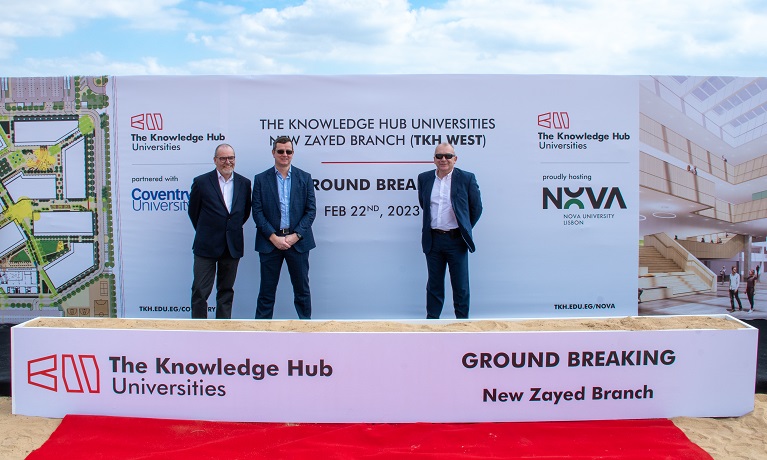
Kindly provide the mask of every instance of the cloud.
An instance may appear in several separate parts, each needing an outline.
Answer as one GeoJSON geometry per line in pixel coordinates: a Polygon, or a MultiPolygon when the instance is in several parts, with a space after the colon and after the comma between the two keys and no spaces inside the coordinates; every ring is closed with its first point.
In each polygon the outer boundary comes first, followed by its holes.
{"type": "Polygon", "coordinates": [[[19,72],[9,76],[72,75],[179,75],[190,74],[186,68],[164,66],[158,62],[158,58],[149,56],[141,58],[138,62],[127,62],[111,59],[99,52],[80,55],[73,58],[68,57],[45,59],[25,59],[23,64],[18,68],[19,72]]]}
{"type": "Polygon", "coordinates": [[[0,17],[0,37],[19,49],[15,54],[5,49],[4,60],[23,52],[23,37],[74,37],[86,22],[116,21],[147,37],[156,36],[160,45],[151,51],[155,65],[141,57],[133,65],[98,40],[83,40],[104,56],[113,56],[114,62],[104,61],[108,67],[134,69],[133,73],[152,73],[163,68],[179,74],[304,73],[329,74],[402,73],[458,73],[699,74],[764,74],[767,8],[748,0],[725,2],[709,0],[646,0],[642,2],[619,2],[604,0],[516,0],[508,3],[495,0],[449,0],[415,8],[407,0],[322,0],[250,2],[228,0],[188,2],[177,0],[37,0],[33,2],[14,2],[0,17]],[[161,44],[172,33],[181,47],[164,49],[161,44]]]}
{"type": "Polygon", "coordinates": [[[201,12],[208,15],[233,16],[243,13],[246,9],[242,6],[228,5],[222,2],[212,3],[199,1],[195,3],[195,8],[201,12]]]}
{"type": "Polygon", "coordinates": [[[543,73],[653,73],[663,69],[670,70],[693,61],[707,65],[727,52],[742,56],[752,53],[764,54],[758,41],[745,42],[744,25],[750,33],[763,38],[764,11],[752,12],[748,3],[736,2],[726,6],[709,0],[622,2],[595,0],[544,2],[525,0],[504,3],[488,0],[450,0],[435,7],[411,9],[405,0],[307,0],[299,5],[280,9],[268,8],[236,17],[215,36],[210,36],[203,44],[212,51],[246,62],[253,56],[266,57],[304,71],[322,73],[543,73]]]}
{"type": "Polygon", "coordinates": [[[33,1],[5,1],[0,16],[0,37],[6,37],[11,39],[23,37],[59,37],[75,32],[86,23],[91,21],[120,19],[130,27],[142,29],[162,29],[177,28],[189,20],[187,13],[176,6],[181,4],[182,0],[60,0],[37,0],[33,1]]]}
{"type": "Polygon", "coordinates": [[[241,60],[224,58],[220,59],[206,59],[188,62],[188,70],[193,74],[218,75],[247,75],[270,74],[293,74],[298,73],[298,69],[292,67],[288,64],[276,62],[272,59],[264,56],[252,56],[247,60],[241,60]]]}

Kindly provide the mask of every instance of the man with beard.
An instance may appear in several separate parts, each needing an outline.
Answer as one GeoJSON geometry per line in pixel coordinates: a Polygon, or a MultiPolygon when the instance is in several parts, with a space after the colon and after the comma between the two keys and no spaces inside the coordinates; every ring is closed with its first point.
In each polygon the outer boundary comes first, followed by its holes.
{"type": "Polygon", "coordinates": [[[216,319],[230,319],[234,293],[233,288],[239,262],[244,253],[243,226],[250,216],[251,206],[251,184],[250,180],[234,172],[235,158],[234,148],[227,144],[221,144],[215,149],[214,158],[215,169],[194,179],[191,187],[188,210],[189,217],[195,230],[193,249],[194,257],[191,305],[192,318],[207,318],[207,300],[212,290],[214,276],[216,281],[216,319]]]}

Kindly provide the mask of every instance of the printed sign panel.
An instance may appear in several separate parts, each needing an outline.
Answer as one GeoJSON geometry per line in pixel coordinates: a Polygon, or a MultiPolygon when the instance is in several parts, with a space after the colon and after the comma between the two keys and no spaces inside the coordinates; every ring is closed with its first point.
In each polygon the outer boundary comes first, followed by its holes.
{"type": "MultiPolygon", "coordinates": [[[[274,165],[270,142],[280,134],[294,139],[293,164],[313,175],[318,212],[313,227],[317,246],[310,254],[310,280],[314,318],[421,318],[425,316],[426,261],[421,246],[422,211],[417,202],[416,179],[419,173],[434,169],[433,152],[441,142],[453,143],[458,157],[456,167],[475,173],[481,192],[483,213],[473,232],[477,250],[470,255],[471,317],[552,317],[636,315],[637,311],[638,101],[638,77],[497,76],[218,77],[115,77],[115,116],[117,257],[119,264],[119,317],[190,317],[193,232],[186,210],[193,177],[213,170],[214,147],[225,141],[236,149],[236,171],[250,178],[274,165]]],[[[259,257],[254,250],[255,226],[252,220],[245,225],[246,253],[238,268],[233,318],[253,318],[259,283],[259,257]]],[[[288,274],[283,268],[274,318],[296,318],[288,274]]],[[[449,281],[443,317],[453,317],[449,281]]],[[[215,291],[209,300],[209,311],[215,308],[215,291]]]]}
{"type": "Polygon", "coordinates": [[[319,332],[310,333],[123,329],[73,329],[16,326],[13,330],[13,413],[60,418],[67,413],[162,418],[284,422],[450,422],[662,418],[678,416],[714,417],[743,415],[753,409],[757,332],[754,328],[731,330],[658,330],[652,331],[369,333],[319,332]]]}

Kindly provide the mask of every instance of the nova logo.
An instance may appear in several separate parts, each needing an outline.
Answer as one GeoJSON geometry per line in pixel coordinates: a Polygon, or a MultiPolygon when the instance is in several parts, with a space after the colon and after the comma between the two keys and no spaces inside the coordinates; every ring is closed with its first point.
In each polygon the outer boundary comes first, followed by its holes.
{"type": "Polygon", "coordinates": [[[131,117],[131,127],[135,129],[155,131],[163,130],[163,121],[161,113],[146,113],[144,114],[135,115],[131,117]]]}
{"type": "Polygon", "coordinates": [[[538,115],[538,126],[550,129],[570,129],[570,121],[569,116],[567,112],[546,112],[538,115]]]}
{"type": "Polygon", "coordinates": [[[82,355],[62,354],[60,358],[61,365],[59,369],[59,358],[56,354],[28,361],[28,383],[50,391],[58,392],[59,379],[63,382],[65,392],[70,393],[95,393],[100,393],[100,374],[95,355],[82,355]]]}
{"type": "Polygon", "coordinates": [[[543,209],[549,209],[550,202],[556,209],[568,209],[573,206],[584,210],[584,203],[581,198],[588,198],[588,202],[592,209],[610,209],[615,201],[619,206],[622,210],[627,208],[624,200],[618,187],[613,187],[609,189],[603,186],[599,191],[597,195],[591,187],[582,187],[572,190],[570,188],[556,187],[554,194],[549,188],[543,187],[543,209]],[[568,201],[563,201],[566,195],[568,201]],[[583,197],[585,191],[586,196],[583,197]]]}

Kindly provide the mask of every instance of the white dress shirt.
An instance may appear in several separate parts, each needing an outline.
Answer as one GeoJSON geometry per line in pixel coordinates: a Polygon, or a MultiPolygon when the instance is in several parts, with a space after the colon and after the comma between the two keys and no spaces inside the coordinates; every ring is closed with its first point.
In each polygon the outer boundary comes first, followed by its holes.
{"type": "Polygon", "coordinates": [[[231,212],[232,203],[233,197],[233,183],[234,173],[231,174],[228,180],[224,178],[218,170],[217,171],[219,186],[223,195],[227,211],[231,212]]]}
{"type": "Polygon", "coordinates": [[[435,180],[431,194],[430,201],[431,223],[431,228],[446,231],[458,228],[458,224],[452,206],[451,197],[452,171],[443,178],[439,178],[435,170],[435,180]]]}

